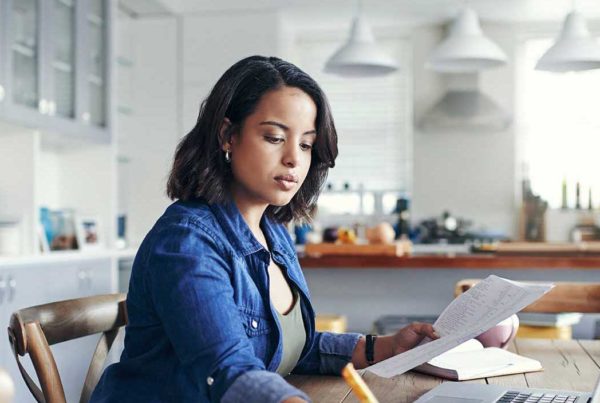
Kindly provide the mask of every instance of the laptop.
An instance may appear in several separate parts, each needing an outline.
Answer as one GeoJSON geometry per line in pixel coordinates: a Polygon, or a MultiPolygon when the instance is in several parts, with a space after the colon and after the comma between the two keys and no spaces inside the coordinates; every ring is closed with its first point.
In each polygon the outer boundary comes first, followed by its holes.
{"type": "Polygon", "coordinates": [[[592,393],[558,390],[527,388],[507,388],[507,386],[483,384],[475,384],[455,382],[445,382],[431,390],[419,398],[415,403],[499,403],[520,402],[533,403],[537,402],[542,403],[600,403],[600,376],[592,393]]]}

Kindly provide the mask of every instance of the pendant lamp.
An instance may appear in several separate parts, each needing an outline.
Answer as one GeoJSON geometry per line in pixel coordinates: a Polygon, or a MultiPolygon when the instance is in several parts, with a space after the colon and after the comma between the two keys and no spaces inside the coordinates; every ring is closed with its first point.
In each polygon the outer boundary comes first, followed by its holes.
{"type": "Polygon", "coordinates": [[[584,19],[578,12],[573,11],[566,16],[560,35],[554,45],[547,50],[539,60],[536,65],[536,70],[556,72],[580,71],[600,68],[600,47],[590,34],[584,19]]]}
{"type": "Polygon", "coordinates": [[[356,15],[353,20],[349,37],[346,43],[331,56],[326,63],[324,71],[328,73],[351,77],[364,77],[385,75],[395,71],[399,68],[397,61],[383,50],[376,42],[371,27],[361,15],[360,6],[359,2],[358,10],[356,15]]]}
{"type": "Polygon", "coordinates": [[[507,58],[501,48],[484,35],[481,29],[478,17],[473,9],[466,7],[455,19],[450,27],[449,34],[432,52],[426,67],[439,72],[452,73],[472,73],[506,64],[507,58]]]}

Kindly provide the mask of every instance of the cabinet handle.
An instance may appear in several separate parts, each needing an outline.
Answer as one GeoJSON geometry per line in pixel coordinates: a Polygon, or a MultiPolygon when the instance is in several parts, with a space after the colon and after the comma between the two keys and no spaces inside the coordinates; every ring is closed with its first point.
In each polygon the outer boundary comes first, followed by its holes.
{"type": "Polygon", "coordinates": [[[85,123],[89,123],[91,119],[91,114],[89,112],[85,112],[81,114],[81,118],[85,123]]]}
{"type": "Polygon", "coordinates": [[[79,287],[80,289],[85,288],[85,284],[87,283],[87,274],[85,270],[80,270],[78,271],[79,287]]]}
{"type": "Polygon", "coordinates": [[[5,91],[4,86],[0,85],[0,102],[2,102],[4,100],[5,96],[5,91]]]}
{"type": "Polygon", "coordinates": [[[0,277],[0,304],[3,303],[4,299],[5,292],[7,284],[3,277],[1,275],[0,277]]]}
{"type": "Polygon", "coordinates": [[[12,276],[10,278],[9,276],[8,285],[9,291],[8,295],[7,302],[11,302],[14,300],[16,292],[17,282],[12,276]]]}
{"type": "Polygon", "coordinates": [[[78,273],[79,283],[79,288],[82,289],[91,289],[92,287],[92,283],[93,277],[90,269],[80,269],[78,273]]]}
{"type": "Polygon", "coordinates": [[[56,112],[56,102],[52,101],[48,102],[48,114],[51,116],[55,116],[56,112]]]}
{"type": "Polygon", "coordinates": [[[45,99],[40,99],[38,103],[38,108],[41,114],[48,114],[49,106],[49,102],[45,99]]]}

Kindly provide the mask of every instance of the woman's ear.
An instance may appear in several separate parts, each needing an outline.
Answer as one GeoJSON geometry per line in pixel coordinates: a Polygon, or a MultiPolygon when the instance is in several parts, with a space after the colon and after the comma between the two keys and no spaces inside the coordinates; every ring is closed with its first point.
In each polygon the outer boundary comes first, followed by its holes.
{"type": "Polygon", "coordinates": [[[219,139],[222,151],[226,151],[230,150],[231,144],[231,126],[232,126],[231,122],[228,118],[224,118],[219,131],[219,139]]]}

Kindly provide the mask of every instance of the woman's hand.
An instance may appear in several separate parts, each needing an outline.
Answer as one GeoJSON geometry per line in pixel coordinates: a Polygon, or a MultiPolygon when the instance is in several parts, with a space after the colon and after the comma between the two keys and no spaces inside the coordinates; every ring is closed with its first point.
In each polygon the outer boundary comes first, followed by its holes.
{"type": "MultiPolygon", "coordinates": [[[[374,349],[374,362],[379,362],[408,350],[416,346],[426,338],[435,339],[440,338],[435,332],[431,324],[421,323],[415,322],[401,329],[394,334],[383,336],[378,336],[375,342],[374,349]]],[[[365,339],[363,336],[358,342],[352,354],[352,362],[356,369],[364,368],[368,366],[365,355],[365,339]]]]}
{"type": "Polygon", "coordinates": [[[426,338],[434,339],[438,339],[439,335],[435,331],[432,325],[427,323],[414,322],[396,332],[392,337],[392,355],[396,355],[411,349],[417,345],[426,338]]]}

